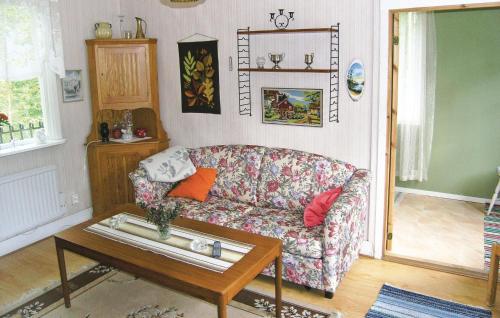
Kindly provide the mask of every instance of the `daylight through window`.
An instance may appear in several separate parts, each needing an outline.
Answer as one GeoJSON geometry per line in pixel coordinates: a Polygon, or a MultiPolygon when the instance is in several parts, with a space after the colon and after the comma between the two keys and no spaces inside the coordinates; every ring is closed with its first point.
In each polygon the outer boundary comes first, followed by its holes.
{"type": "Polygon", "coordinates": [[[62,139],[59,114],[58,95],[57,87],[59,83],[57,76],[64,77],[64,67],[58,7],[58,2],[53,0],[40,0],[8,1],[0,0],[0,117],[0,150],[6,147],[36,141],[34,137],[41,136],[43,140],[58,140],[62,139]]]}

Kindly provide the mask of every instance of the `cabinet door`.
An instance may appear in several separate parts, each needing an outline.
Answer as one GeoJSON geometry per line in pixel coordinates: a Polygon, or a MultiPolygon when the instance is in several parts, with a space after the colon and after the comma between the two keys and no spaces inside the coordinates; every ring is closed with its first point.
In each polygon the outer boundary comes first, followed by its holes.
{"type": "Polygon", "coordinates": [[[128,109],[138,107],[152,107],[149,61],[148,45],[128,45],[126,46],[96,46],[96,66],[99,97],[99,105],[101,109],[128,109]]]}
{"type": "Polygon", "coordinates": [[[90,155],[91,160],[90,165],[92,181],[93,202],[94,216],[106,211],[115,206],[126,203],[135,203],[134,189],[132,184],[128,177],[128,173],[136,169],[138,166],[139,161],[157,152],[157,144],[143,144],[141,145],[122,145],[103,147],[94,147],[95,153],[90,155]]]}

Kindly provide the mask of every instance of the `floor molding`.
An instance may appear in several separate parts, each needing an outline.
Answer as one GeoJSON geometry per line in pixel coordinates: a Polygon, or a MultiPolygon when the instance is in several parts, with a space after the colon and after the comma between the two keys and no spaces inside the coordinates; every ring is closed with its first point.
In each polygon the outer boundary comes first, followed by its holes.
{"type": "Polygon", "coordinates": [[[74,225],[84,222],[92,218],[92,208],[90,208],[73,214],[69,215],[50,223],[40,226],[35,229],[0,242],[0,256],[2,256],[43,239],[74,225]]]}
{"type": "Polygon", "coordinates": [[[399,255],[390,251],[386,251],[382,259],[385,261],[393,262],[416,267],[429,269],[447,273],[480,279],[484,280],[488,280],[488,272],[483,270],[475,269],[457,265],[444,263],[435,261],[426,260],[418,258],[399,255]]]}
{"type": "Polygon", "coordinates": [[[360,253],[362,255],[372,257],[374,256],[374,250],[373,245],[372,243],[368,241],[364,241],[361,246],[360,253]]]}
{"type": "MultiPolygon", "coordinates": [[[[465,201],[479,203],[490,203],[491,199],[475,197],[461,195],[445,193],[417,189],[401,187],[395,187],[395,192],[407,193],[412,194],[422,195],[435,197],[465,201]]],[[[500,199],[495,202],[495,204],[500,204],[500,199]]]]}

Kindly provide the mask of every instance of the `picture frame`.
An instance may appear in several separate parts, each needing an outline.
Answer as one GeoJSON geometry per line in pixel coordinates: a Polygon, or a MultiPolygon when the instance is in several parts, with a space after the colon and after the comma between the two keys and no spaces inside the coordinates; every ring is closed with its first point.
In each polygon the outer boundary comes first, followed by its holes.
{"type": "Polygon", "coordinates": [[[348,68],[347,73],[347,87],[350,98],[354,101],[359,101],[363,94],[365,85],[365,71],[363,62],[358,59],[354,59],[351,63],[348,68]]]}
{"type": "Polygon", "coordinates": [[[81,101],[83,101],[82,81],[81,74],[81,70],[65,70],[65,78],[61,79],[62,90],[63,98],[63,102],[66,103],[81,101]]]}
{"type": "Polygon", "coordinates": [[[273,124],[290,125],[312,127],[323,127],[323,89],[299,88],[280,88],[262,87],[261,91],[262,101],[262,122],[266,124],[273,124]]]}

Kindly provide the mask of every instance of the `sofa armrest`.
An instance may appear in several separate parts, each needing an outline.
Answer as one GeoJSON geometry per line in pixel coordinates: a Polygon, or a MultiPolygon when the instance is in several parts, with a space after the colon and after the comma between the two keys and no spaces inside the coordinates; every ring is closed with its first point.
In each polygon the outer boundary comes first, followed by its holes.
{"type": "Polygon", "coordinates": [[[135,191],[135,196],[136,204],[143,207],[148,206],[153,202],[161,200],[165,195],[168,192],[174,187],[176,183],[172,183],[160,182],[149,181],[146,171],[142,168],[139,168],[129,173],[129,177],[134,187],[135,191]]]}
{"type": "Polygon", "coordinates": [[[370,176],[369,171],[360,169],[355,172],[351,178],[344,186],[343,192],[341,194],[329,210],[325,219],[324,228],[323,281],[325,290],[331,291],[335,290],[338,284],[349,268],[352,263],[358,256],[359,250],[364,239],[366,218],[367,213],[370,176]]]}

